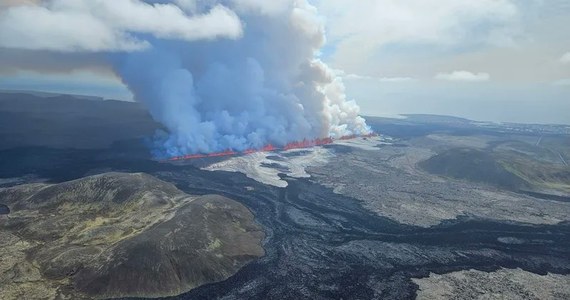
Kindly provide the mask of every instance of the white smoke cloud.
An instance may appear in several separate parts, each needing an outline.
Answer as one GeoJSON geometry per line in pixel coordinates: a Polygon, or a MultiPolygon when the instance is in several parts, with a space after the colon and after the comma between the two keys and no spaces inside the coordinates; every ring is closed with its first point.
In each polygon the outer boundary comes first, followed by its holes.
{"type": "MultiPolygon", "coordinates": [[[[228,149],[241,150],[261,147],[268,143],[282,145],[292,141],[342,135],[368,133],[369,129],[359,115],[359,108],[354,101],[347,101],[342,83],[325,64],[314,57],[325,41],[323,26],[315,8],[305,1],[283,0],[285,5],[269,6],[264,1],[225,1],[229,8],[236,12],[244,25],[243,37],[236,40],[223,39],[209,42],[180,43],[161,40],[152,41],[152,49],[144,52],[121,55],[115,58],[117,72],[139,101],[146,103],[154,117],[167,126],[171,132],[156,140],[162,155],[178,155],[188,153],[220,151],[228,149]]],[[[198,1],[196,6],[192,2],[184,10],[193,9],[200,13],[200,6],[198,1]]]]}
{"type": "Polygon", "coordinates": [[[159,38],[188,40],[211,39],[219,37],[238,38],[242,33],[241,23],[235,13],[221,5],[215,6],[209,11],[192,17],[184,13],[178,6],[171,4],[156,4],[152,5],[136,0],[92,0],[88,1],[66,0],[52,0],[38,3],[28,2],[14,3],[0,10],[0,47],[36,50],[46,50],[70,52],[87,51],[132,51],[145,49],[150,46],[149,42],[135,34],[149,34],[159,38]]]}
{"type": "Polygon", "coordinates": [[[358,104],[346,98],[343,82],[316,56],[325,41],[323,22],[316,9],[305,0],[170,0],[141,1],[133,0],[50,0],[40,4],[11,6],[0,11],[0,47],[80,52],[105,52],[115,72],[134,94],[136,100],[145,104],[154,118],[169,130],[155,137],[155,148],[157,156],[170,156],[193,153],[206,153],[230,149],[239,150],[262,147],[267,144],[283,145],[289,142],[307,139],[369,133],[369,128],[360,116],[358,104]]]}
{"type": "Polygon", "coordinates": [[[435,76],[436,79],[441,80],[453,81],[474,82],[481,82],[490,80],[490,75],[487,73],[474,73],[467,71],[455,71],[450,73],[440,73],[435,76]]]}

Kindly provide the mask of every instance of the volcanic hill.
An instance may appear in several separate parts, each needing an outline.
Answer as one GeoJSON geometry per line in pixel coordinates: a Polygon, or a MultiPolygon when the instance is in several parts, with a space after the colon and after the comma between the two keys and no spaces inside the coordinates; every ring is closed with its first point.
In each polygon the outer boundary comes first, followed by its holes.
{"type": "Polygon", "coordinates": [[[48,299],[116,298],[121,297],[157,297],[178,295],[201,285],[226,279],[250,261],[265,254],[261,244],[264,234],[249,210],[238,202],[216,195],[194,197],[184,193],[171,184],[145,174],[108,173],[57,184],[29,184],[0,190],[0,203],[9,208],[9,213],[0,217],[0,293],[3,299],[39,298],[48,299]]]}

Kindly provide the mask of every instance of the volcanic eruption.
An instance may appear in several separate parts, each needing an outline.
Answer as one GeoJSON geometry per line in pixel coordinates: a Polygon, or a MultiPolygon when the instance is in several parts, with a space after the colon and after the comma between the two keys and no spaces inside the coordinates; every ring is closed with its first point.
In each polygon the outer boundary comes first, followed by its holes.
{"type": "Polygon", "coordinates": [[[0,46],[19,49],[82,53],[78,60],[95,56],[99,62],[102,57],[134,95],[134,99],[147,107],[153,118],[164,125],[165,130],[156,134],[151,143],[155,156],[159,158],[226,152],[246,152],[270,146],[286,148],[288,144],[354,135],[362,135],[370,133],[356,103],[346,98],[342,81],[319,57],[319,52],[325,41],[323,21],[316,8],[306,0],[105,0],[76,1],[72,0],[49,0],[9,6],[0,11],[0,46]],[[22,35],[34,37],[22,40],[22,35]]]}
{"type": "Polygon", "coordinates": [[[138,100],[147,105],[153,117],[167,127],[168,132],[157,135],[154,140],[155,154],[160,157],[169,157],[193,154],[260,149],[269,145],[284,147],[291,142],[369,133],[369,129],[362,118],[358,116],[359,108],[354,101],[347,101],[342,81],[316,56],[324,41],[323,25],[315,9],[305,1],[200,1],[184,6],[179,0],[177,4],[189,14],[200,16],[211,14],[213,10],[228,10],[236,14],[240,21],[240,36],[222,36],[207,40],[187,41],[160,39],[149,39],[152,46],[149,50],[117,54],[113,60],[116,71],[138,100]]]}

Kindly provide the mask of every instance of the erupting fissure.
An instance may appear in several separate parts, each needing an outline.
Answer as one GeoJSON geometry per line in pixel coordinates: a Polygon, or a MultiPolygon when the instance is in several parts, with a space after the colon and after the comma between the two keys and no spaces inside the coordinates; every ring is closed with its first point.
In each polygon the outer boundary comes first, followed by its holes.
{"type": "MultiPolygon", "coordinates": [[[[171,157],[166,161],[176,161],[197,159],[204,158],[222,157],[238,155],[246,155],[259,152],[265,152],[284,151],[296,149],[302,149],[326,145],[334,143],[335,139],[329,137],[327,138],[322,138],[311,140],[306,140],[291,142],[281,147],[276,147],[271,144],[269,144],[259,149],[249,149],[239,152],[228,150],[221,152],[215,152],[207,154],[195,154],[171,157]]],[[[376,137],[379,134],[373,133],[363,135],[353,135],[343,136],[337,139],[340,140],[351,140],[359,137],[366,138],[376,137]]]]}

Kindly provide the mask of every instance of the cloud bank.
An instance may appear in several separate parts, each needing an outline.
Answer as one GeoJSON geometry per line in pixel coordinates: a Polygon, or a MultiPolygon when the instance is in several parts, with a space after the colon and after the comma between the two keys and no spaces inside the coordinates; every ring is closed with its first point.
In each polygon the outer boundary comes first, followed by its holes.
{"type": "Polygon", "coordinates": [[[490,75],[487,73],[474,73],[467,71],[455,71],[450,73],[440,73],[435,76],[435,79],[442,80],[450,81],[473,82],[482,82],[490,80],[490,75]]]}
{"type": "Polygon", "coordinates": [[[154,118],[165,126],[169,131],[158,135],[154,141],[156,155],[162,157],[194,153],[206,153],[230,149],[239,150],[261,147],[269,143],[279,145],[298,140],[368,133],[370,129],[359,115],[359,108],[355,102],[347,100],[343,83],[316,55],[325,41],[323,25],[316,9],[304,0],[203,0],[150,1],[126,0],[53,0],[29,5],[13,5],[0,10],[0,47],[41,51],[104,53],[111,67],[132,92],[136,100],[145,104],[154,118]]]}
{"type": "Polygon", "coordinates": [[[221,5],[215,6],[210,10],[200,15],[188,16],[178,6],[171,4],[151,4],[133,0],[92,0],[88,1],[66,0],[41,1],[40,4],[12,5],[0,11],[0,47],[34,50],[49,50],[70,52],[83,51],[132,51],[145,49],[151,46],[148,40],[140,37],[145,34],[168,39],[180,39],[188,41],[218,37],[239,38],[242,33],[241,22],[235,13],[221,5]]]}
{"type": "Polygon", "coordinates": [[[327,27],[329,38],[335,45],[336,50],[332,58],[335,67],[342,67],[357,73],[367,69],[370,64],[374,64],[373,58],[377,58],[377,53],[393,47],[398,48],[420,46],[462,47],[489,45],[511,45],[519,33],[519,21],[520,13],[515,0],[410,0],[406,1],[396,0],[361,0],[357,1],[335,0],[315,0],[320,10],[335,22],[329,22],[327,27]]]}

